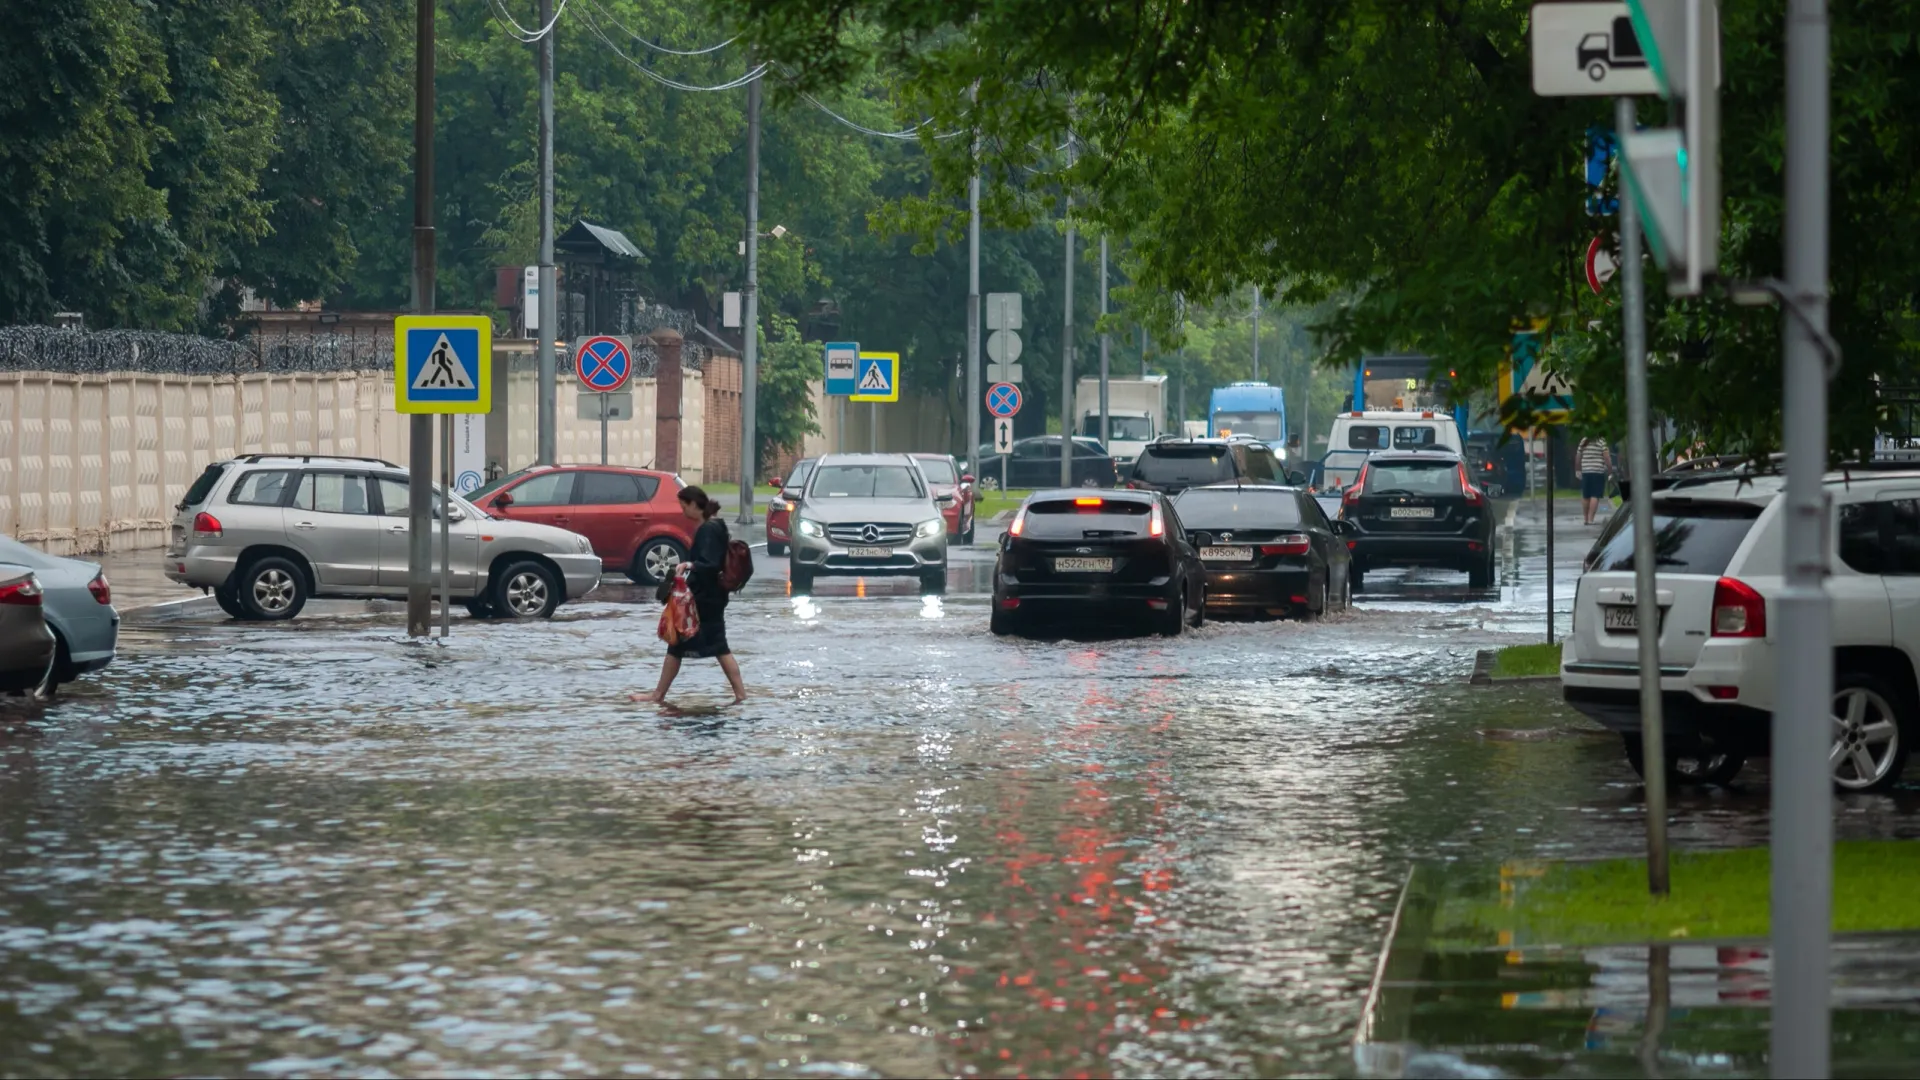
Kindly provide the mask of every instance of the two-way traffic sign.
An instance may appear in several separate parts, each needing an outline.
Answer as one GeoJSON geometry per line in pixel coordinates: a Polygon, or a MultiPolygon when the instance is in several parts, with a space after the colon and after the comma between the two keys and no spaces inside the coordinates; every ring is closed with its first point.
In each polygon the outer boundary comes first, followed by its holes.
{"type": "Polygon", "coordinates": [[[407,414],[460,413],[486,413],[491,411],[491,319],[483,315],[414,315],[395,318],[395,411],[407,414]]]}
{"type": "Polygon", "coordinates": [[[1013,420],[1009,417],[997,417],[994,422],[994,451],[998,454],[1007,454],[1012,451],[1014,439],[1013,432],[1013,420]]]}

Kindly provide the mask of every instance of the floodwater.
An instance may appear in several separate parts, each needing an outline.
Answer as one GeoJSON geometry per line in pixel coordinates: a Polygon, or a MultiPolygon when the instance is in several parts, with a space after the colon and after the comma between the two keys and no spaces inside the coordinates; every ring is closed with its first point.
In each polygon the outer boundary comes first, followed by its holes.
{"type": "MultiPolygon", "coordinates": [[[[449,644],[406,643],[395,615],[316,616],[268,627],[210,621],[128,631],[118,663],[42,713],[0,716],[0,1074],[459,1075],[1214,1075],[1342,1072],[1394,897],[1412,859],[1633,854],[1641,846],[1639,793],[1614,741],[1563,709],[1552,687],[1467,688],[1474,649],[1518,640],[1541,619],[1521,588],[1466,593],[1458,575],[1375,576],[1363,608],[1319,623],[1215,624],[1177,639],[1027,642],[991,638],[978,561],[955,567],[952,595],[925,599],[894,583],[824,583],[817,598],[791,598],[772,563],[730,610],[729,631],[754,696],[731,709],[716,665],[691,661],[666,709],[627,702],[657,671],[656,606],[613,588],[543,624],[457,624],[449,644]]],[[[1765,836],[1764,768],[1747,788],[1675,797],[1675,844],[1723,846],[1765,836]]],[[[1887,829],[1912,808],[1885,799],[1859,803],[1842,835],[1887,829]]]]}

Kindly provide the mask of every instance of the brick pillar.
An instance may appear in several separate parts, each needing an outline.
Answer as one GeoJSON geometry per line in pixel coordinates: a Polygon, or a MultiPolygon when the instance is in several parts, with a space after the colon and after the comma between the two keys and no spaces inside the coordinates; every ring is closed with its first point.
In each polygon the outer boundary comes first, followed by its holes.
{"type": "Polygon", "coordinates": [[[656,380],[656,407],[655,468],[676,474],[680,468],[683,386],[682,359],[683,335],[670,327],[662,327],[649,336],[659,355],[656,380]]]}

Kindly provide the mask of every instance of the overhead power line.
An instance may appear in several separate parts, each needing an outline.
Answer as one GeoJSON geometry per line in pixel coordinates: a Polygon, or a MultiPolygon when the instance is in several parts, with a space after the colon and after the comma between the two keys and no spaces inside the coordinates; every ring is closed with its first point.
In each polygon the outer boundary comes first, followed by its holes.
{"type": "Polygon", "coordinates": [[[520,25],[506,8],[503,0],[491,0],[491,9],[496,21],[503,21],[510,35],[525,43],[534,43],[539,41],[551,32],[565,11],[570,0],[562,0],[552,19],[546,26],[536,32],[520,25]]]}
{"type": "Polygon", "coordinates": [[[707,55],[719,51],[739,40],[739,34],[715,45],[693,50],[680,50],[656,44],[626,26],[607,10],[591,0],[586,1],[604,19],[625,34],[648,49],[662,54],[687,57],[707,55]]]}
{"type": "Polygon", "coordinates": [[[702,86],[685,83],[661,75],[626,53],[605,34],[592,16],[583,12],[583,18],[590,31],[614,53],[651,80],[670,88],[691,92],[711,92],[731,90],[744,86],[762,77],[768,70],[771,64],[763,63],[739,77],[722,84],[710,86],[702,86]]]}

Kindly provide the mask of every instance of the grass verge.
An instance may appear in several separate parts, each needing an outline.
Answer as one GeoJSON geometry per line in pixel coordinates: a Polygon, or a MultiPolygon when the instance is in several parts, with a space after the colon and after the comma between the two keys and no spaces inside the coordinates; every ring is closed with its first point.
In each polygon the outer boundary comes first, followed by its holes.
{"type": "Polygon", "coordinates": [[[1024,499],[1033,492],[1029,490],[1014,489],[1009,491],[978,491],[976,495],[975,513],[976,519],[982,521],[989,520],[1002,511],[1016,509],[1024,499]]]}
{"type": "Polygon", "coordinates": [[[1509,646],[1498,650],[1495,655],[1495,664],[1491,675],[1495,678],[1509,678],[1559,675],[1562,651],[1561,644],[1536,644],[1509,646]]]}
{"type": "MultiPolygon", "coordinates": [[[[1450,896],[1436,914],[1433,937],[1484,944],[1490,936],[1502,944],[1575,946],[1681,939],[1763,937],[1769,932],[1770,850],[1756,849],[1675,854],[1671,864],[1671,894],[1662,900],[1648,896],[1645,862],[1637,859],[1502,866],[1497,897],[1450,896]]],[[[1920,929],[1920,841],[1847,841],[1834,844],[1833,930],[1844,933],[1920,929]]]]}

